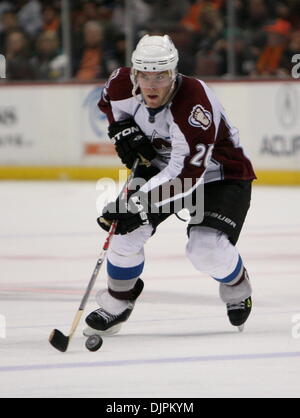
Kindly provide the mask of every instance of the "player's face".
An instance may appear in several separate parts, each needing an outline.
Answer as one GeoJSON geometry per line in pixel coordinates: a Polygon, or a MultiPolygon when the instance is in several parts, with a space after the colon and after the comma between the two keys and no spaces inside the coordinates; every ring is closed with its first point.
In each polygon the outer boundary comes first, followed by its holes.
{"type": "Polygon", "coordinates": [[[158,72],[145,72],[139,71],[137,75],[137,81],[140,88],[145,101],[147,105],[151,108],[156,108],[162,106],[165,102],[169,94],[172,84],[172,80],[170,75],[168,71],[158,72]]]}

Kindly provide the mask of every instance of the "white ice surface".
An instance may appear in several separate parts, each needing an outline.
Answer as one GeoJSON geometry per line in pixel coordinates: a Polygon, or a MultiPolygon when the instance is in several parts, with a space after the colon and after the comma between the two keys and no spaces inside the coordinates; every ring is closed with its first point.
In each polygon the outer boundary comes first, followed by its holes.
{"type": "MultiPolygon", "coordinates": [[[[101,398],[124,397],[144,398],[151,397],[300,397],[300,188],[254,187],[251,208],[238,247],[251,278],[254,289],[253,312],[246,325],[244,333],[238,333],[228,322],[224,306],[218,297],[218,284],[208,277],[197,272],[185,257],[186,225],[173,217],[162,225],[146,247],[146,262],[143,276],[145,288],[129,321],[124,325],[120,334],[105,338],[102,348],[94,354],[86,350],[81,332],[84,326],[82,321],[67,353],[57,352],[47,341],[52,328],[57,328],[67,334],[96,262],[105,234],[95,223],[97,190],[94,182],[0,182],[0,266],[0,321],[6,321],[6,338],[0,337],[0,397],[97,397],[101,398]]],[[[106,286],[106,273],[103,267],[95,290],[106,286]]],[[[94,292],[87,307],[87,313],[96,307],[94,292]]]]}

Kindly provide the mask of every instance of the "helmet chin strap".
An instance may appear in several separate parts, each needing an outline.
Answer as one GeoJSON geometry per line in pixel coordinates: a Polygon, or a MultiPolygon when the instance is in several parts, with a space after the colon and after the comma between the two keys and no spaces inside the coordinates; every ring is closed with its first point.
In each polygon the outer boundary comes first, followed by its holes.
{"type": "Polygon", "coordinates": [[[169,92],[166,97],[163,103],[162,102],[162,106],[168,103],[173,94],[175,88],[176,78],[176,74],[175,77],[172,82],[169,92]]]}

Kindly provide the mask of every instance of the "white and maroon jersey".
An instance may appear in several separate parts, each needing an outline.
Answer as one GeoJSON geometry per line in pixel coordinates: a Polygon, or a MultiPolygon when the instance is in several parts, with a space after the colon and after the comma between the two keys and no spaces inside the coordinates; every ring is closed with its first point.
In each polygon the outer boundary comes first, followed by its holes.
{"type": "Polygon", "coordinates": [[[142,190],[148,192],[174,179],[191,179],[191,185],[190,190],[185,190],[185,195],[193,192],[198,184],[228,179],[245,180],[252,180],[256,178],[250,161],[245,155],[240,143],[238,130],[231,125],[222,106],[214,94],[203,81],[179,74],[175,93],[167,104],[158,110],[149,109],[143,101],[142,95],[137,91],[136,98],[132,94],[133,86],[130,79],[130,68],[124,67],[115,71],[109,79],[103,91],[99,104],[100,110],[106,114],[110,123],[132,117],[144,133],[148,136],[157,152],[157,157],[151,163],[161,170],[156,176],[149,180],[142,190]]]}

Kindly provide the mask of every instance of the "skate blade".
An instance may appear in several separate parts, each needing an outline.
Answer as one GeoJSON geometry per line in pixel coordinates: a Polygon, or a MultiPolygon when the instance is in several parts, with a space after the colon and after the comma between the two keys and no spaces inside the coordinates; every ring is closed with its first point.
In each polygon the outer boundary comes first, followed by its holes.
{"type": "Polygon", "coordinates": [[[107,330],[103,331],[94,329],[88,326],[83,330],[83,334],[85,337],[89,337],[93,335],[106,336],[108,336],[113,335],[119,332],[122,326],[122,324],[118,324],[112,327],[107,330]]]}
{"type": "Polygon", "coordinates": [[[240,332],[240,333],[244,331],[244,326],[245,328],[244,324],[242,325],[241,325],[237,327],[239,332],[240,332]]]}

